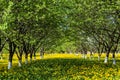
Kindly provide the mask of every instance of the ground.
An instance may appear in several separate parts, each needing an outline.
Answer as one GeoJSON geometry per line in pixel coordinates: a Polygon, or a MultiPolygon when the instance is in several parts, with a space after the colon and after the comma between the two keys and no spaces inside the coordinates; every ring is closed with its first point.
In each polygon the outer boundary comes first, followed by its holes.
{"type": "MultiPolygon", "coordinates": [[[[46,54],[44,57],[44,59],[40,59],[39,54],[37,54],[37,60],[32,62],[27,65],[23,64],[23,66],[21,67],[17,67],[17,59],[16,55],[14,56],[13,63],[14,65],[12,69],[10,70],[8,70],[6,69],[7,65],[7,54],[4,54],[4,60],[2,60],[0,61],[0,65],[2,65],[2,67],[0,69],[0,79],[3,80],[9,79],[12,80],[46,80],[96,80],[119,80],[120,78],[120,70],[119,57],[120,55],[118,55],[116,59],[117,59],[117,63],[116,65],[112,65],[112,59],[110,54],[110,58],[108,64],[104,64],[103,61],[103,60],[105,56],[103,53],[101,61],[98,62],[97,58],[97,54],[95,54],[93,59],[91,61],[89,58],[89,54],[87,55],[87,59],[82,59],[82,55],[70,54],[46,54]]],[[[23,61],[24,63],[24,59],[23,57],[23,61]]]]}

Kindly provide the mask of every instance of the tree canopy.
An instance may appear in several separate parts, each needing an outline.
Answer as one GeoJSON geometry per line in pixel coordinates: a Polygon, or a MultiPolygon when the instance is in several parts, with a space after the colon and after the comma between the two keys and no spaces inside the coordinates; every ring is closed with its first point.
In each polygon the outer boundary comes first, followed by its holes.
{"type": "Polygon", "coordinates": [[[78,51],[81,52],[92,51],[99,52],[97,53],[103,52],[107,53],[107,58],[110,52],[114,53],[118,50],[120,38],[120,5],[120,1],[118,0],[65,0],[38,0],[34,1],[30,0],[1,0],[0,3],[0,53],[4,47],[5,44],[8,45],[9,55],[10,53],[9,59],[11,62],[13,54],[18,51],[18,52],[22,54],[22,52],[27,53],[25,54],[32,53],[36,53],[41,47],[45,49],[45,51],[52,52],[56,51],[57,52],[74,52],[78,51]]]}

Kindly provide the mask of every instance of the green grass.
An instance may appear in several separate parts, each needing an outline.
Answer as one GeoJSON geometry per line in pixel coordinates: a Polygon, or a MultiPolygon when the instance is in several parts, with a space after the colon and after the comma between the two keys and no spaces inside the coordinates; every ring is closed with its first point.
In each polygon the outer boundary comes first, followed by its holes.
{"type": "Polygon", "coordinates": [[[2,68],[0,71],[0,80],[96,80],[94,79],[101,80],[119,80],[120,78],[120,64],[114,65],[113,66],[110,60],[109,64],[104,64],[102,59],[101,62],[99,62],[96,60],[91,60],[91,62],[88,58],[87,60],[75,58],[68,59],[62,58],[52,58],[50,59],[45,59],[34,61],[31,63],[30,63],[27,65],[24,64],[22,67],[18,67],[14,66],[11,70],[7,70],[6,68],[2,68]]]}

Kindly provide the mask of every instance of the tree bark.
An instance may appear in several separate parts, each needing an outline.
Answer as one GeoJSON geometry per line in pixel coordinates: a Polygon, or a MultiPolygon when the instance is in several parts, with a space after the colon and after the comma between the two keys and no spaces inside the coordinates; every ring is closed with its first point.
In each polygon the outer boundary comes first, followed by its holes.
{"type": "Polygon", "coordinates": [[[41,48],[40,51],[40,59],[43,59],[44,55],[44,48],[41,48]]]}
{"type": "Polygon", "coordinates": [[[112,59],[113,57],[113,64],[116,65],[115,54],[117,47],[113,52],[112,59]]]}
{"type": "Polygon", "coordinates": [[[98,61],[100,61],[100,56],[98,56],[98,61]]]}
{"type": "Polygon", "coordinates": [[[22,65],[22,60],[19,60],[18,62],[18,66],[21,67],[22,65]]]}
{"type": "Polygon", "coordinates": [[[94,59],[93,58],[93,53],[94,52],[90,51],[90,60],[94,59]]]}
{"type": "Polygon", "coordinates": [[[12,43],[9,39],[9,54],[8,65],[8,69],[11,69],[12,65],[12,60],[16,47],[16,46],[13,41],[12,43]]]}
{"type": "Polygon", "coordinates": [[[22,53],[20,53],[19,61],[18,62],[18,66],[21,67],[22,65],[22,53]]]}
{"type": "Polygon", "coordinates": [[[103,53],[98,53],[98,61],[100,61],[101,55],[103,53]]]}
{"type": "Polygon", "coordinates": [[[30,62],[32,62],[32,53],[30,53],[30,62]]]}
{"type": "Polygon", "coordinates": [[[107,51],[105,61],[104,59],[104,63],[108,63],[109,53],[111,51],[107,51]]]}
{"type": "Polygon", "coordinates": [[[36,60],[36,53],[34,51],[34,60],[36,60]]]}
{"type": "Polygon", "coordinates": [[[25,54],[25,64],[28,64],[28,54],[25,54]]]}

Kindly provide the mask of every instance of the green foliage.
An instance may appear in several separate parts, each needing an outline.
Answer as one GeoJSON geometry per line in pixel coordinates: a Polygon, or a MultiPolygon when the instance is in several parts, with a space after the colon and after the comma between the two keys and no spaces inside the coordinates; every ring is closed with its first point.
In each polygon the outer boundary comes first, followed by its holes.
{"type": "Polygon", "coordinates": [[[67,52],[75,52],[77,48],[78,49],[85,49],[86,51],[90,50],[94,48],[93,46],[98,46],[99,44],[103,46],[105,46],[105,48],[109,48],[113,49],[119,46],[120,38],[120,9],[120,1],[118,0],[66,0],[35,0],[37,1],[29,0],[10,0],[12,1],[5,0],[1,0],[0,3],[0,35],[1,33],[0,39],[2,40],[1,43],[4,43],[5,38],[9,39],[12,42],[19,47],[23,46],[22,47],[26,46],[22,43],[26,43],[28,50],[31,50],[31,48],[35,48],[32,50],[39,49],[39,47],[43,47],[47,51],[53,51],[62,52],[60,51],[67,52]]]}
{"type": "Polygon", "coordinates": [[[27,43],[31,44],[32,45],[36,45],[38,42],[38,45],[44,45],[45,47],[51,46],[54,44],[57,45],[58,40],[62,38],[64,36],[69,39],[75,42],[75,41],[79,42],[80,38],[86,38],[86,35],[91,38],[94,34],[97,38],[100,37],[96,35],[98,35],[102,33],[104,39],[105,38],[109,42],[109,37],[106,38],[107,34],[106,35],[106,30],[103,29],[106,28],[107,30],[111,29],[115,30],[114,29],[119,26],[119,8],[120,10],[119,4],[120,4],[119,0],[113,1],[106,1],[86,0],[68,0],[62,1],[64,0],[57,1],[59,0],[54,0],[34,1],[34,2],[31,0],[27,1],[23,0],[19,1],[11,0],[13,1],[7,1],[1,0],[0,3],[0,14],[1,12],[0,21],[1,21],[0,25],[0,29],[5,31],[5,36],[9,38],[18,45],[20,45],[21,44],[23,40],[27,43]],[[54,41],[56,42],[51,44],[51,42],[54,42],[54,41]],[[79,34],[83,33],[82,34],[82,35],[79,34]]]}
{"type": "Polygon", "coordinates": [[[23,45],[23,41],[27,44],[28,44],[31,46],[35,45],[33,46],[36,48],[40,47],[44,45],[45,48],[47,48],[47,47],[58,43],[53,43],[54,41],[60,39],[62,35],[63,37],[62,30],[63,28],[59,26],[64,25],[65,25],[66,22],[64,21],[65,15],[69,13],[68,10],[65,9],[68,9],[63,7],[72,7],[68,2],[69,1],[58,1],[54,0],[46,1],[48,0],[40,1],[35,1],[33,2],[32,0],[26,1],[24,0],[18,1],[12,0],[14,1],[7,1],[7,3],[3,1],[0,2],[1,5],[5,5],[0,7],[2,10],[0,13],[2,13],[1,17],[0,18],[2,22],[0,25],[1,30],[3,30],[5,34],[3,35],[13,42],[18,46],[22,46],[23,45]],[[69,5],[66,6],[66,4],[69,4],[69,5]],[[67,12],[63,11],[66,10],[67,12]],[[52,41],[52,44],[51,43],[52,41]]]}
{"type": "Polygon", "coordinates": [[[119,69],[120,65],[115,66],[110,63],[111,64],[104,64],[100,62],[96,61],[92,61],[79,59],[46,59],[44,60],[36,61],[31,63],[26,66],[27,65],[23,65],[21,68],[15,67],[12,69],[8,71],[9,70],[3,69],[0,71],[0,79],[4,80],[5,79],[13,79],[17,80],[22,79],[34,80],[32,79],[41,80],[52,80],[50,79],[55,80],[67,80],[65,79],[72,80],[77,80],[75,79],[80,80],[78,79],[83,80],[81,79],[85,80],[88,79],[86,80],[93,79],[118,79],[120,78],[119,71],[120,73],[119,69]]]}

